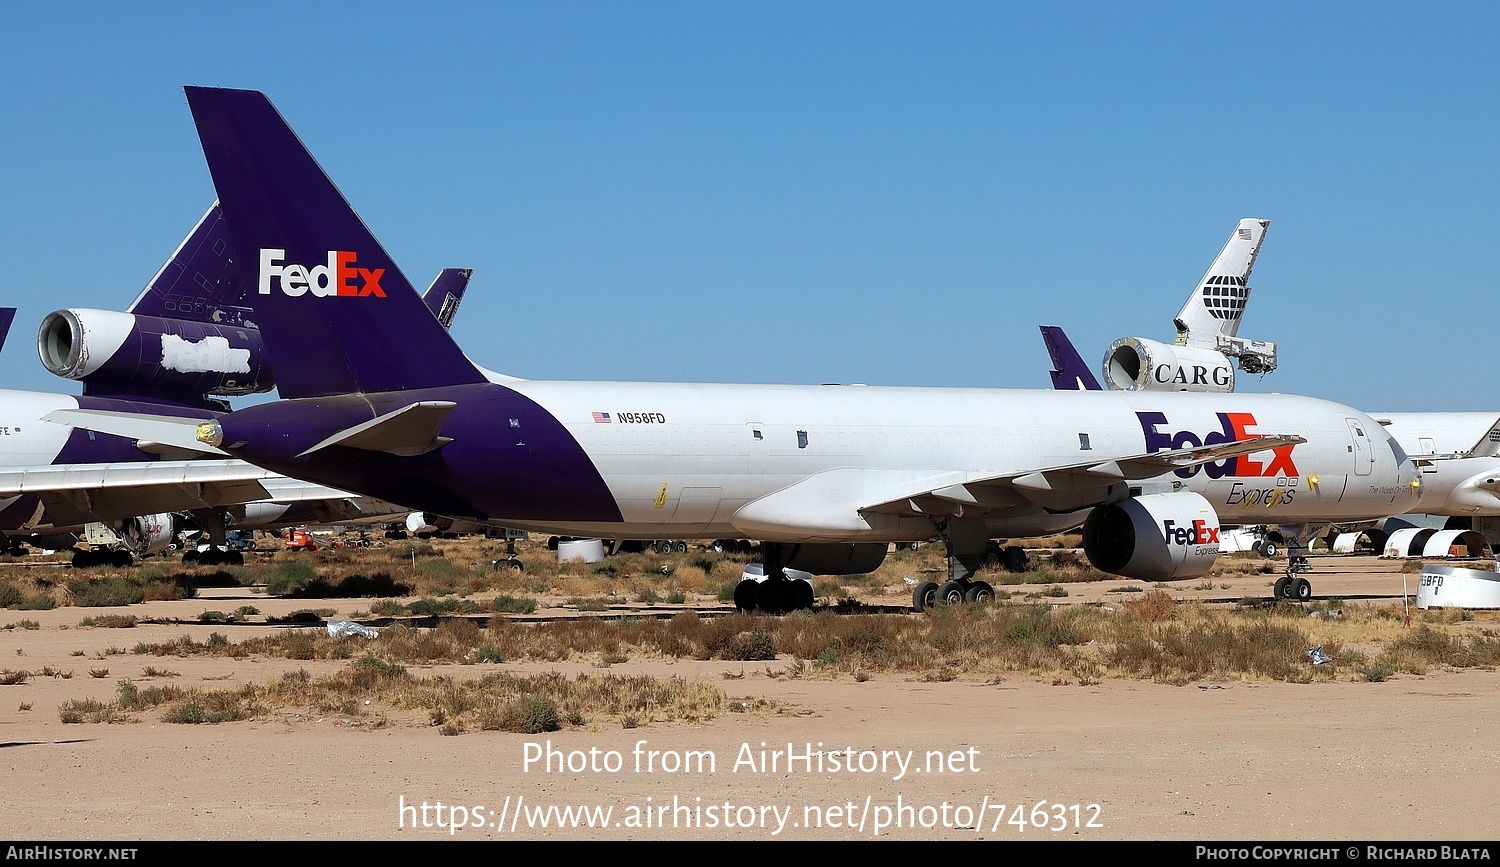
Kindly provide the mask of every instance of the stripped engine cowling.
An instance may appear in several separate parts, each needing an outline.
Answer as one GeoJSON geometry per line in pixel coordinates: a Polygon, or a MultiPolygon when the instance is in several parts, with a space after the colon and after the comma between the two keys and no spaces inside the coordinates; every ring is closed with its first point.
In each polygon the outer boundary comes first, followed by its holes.
{"type": "Polygon", "coordinates": [[[1219,554],[1220,523],[1216,512],[1203,496],[1188,490],[1169,493],[1143,495],[1093,509],[1084,525],[1083,538],[1085,553],[1093,565],[1102,571],[1147,581],[1179,580],[1198,577],[1208,572],[1219,554]]]}
{"type": "Polygon", "coordinates": [[[1216,350],[1198,347],[1170,345],[1143,338],[1126,337],[1114,340],[1104,357],[1103,370],[1105,387],[1111,390],[1140,391],[1180,391],[1226,393],[1234,391],[1235,369],[1229,358],[1216,350]]]}
{"type": "Polygon", "coordinates": [[[486,532],[487,527],[477,522],[447,517],[428,512],[412,512],[407,516],[406,525],[409,532],[419,535],[438,534],[470,534],[486,532]]]}
{"type": "Polygon", "coordinates": [[[92,309],[72,308],[55,311],[44,319],[38,334],[38,350],[42,363],[51,373],[92,385],[178,391],[229,397],[270,391],[276,383],[266,359],[259,330],[249,326],[224,325],[92,309]]]}

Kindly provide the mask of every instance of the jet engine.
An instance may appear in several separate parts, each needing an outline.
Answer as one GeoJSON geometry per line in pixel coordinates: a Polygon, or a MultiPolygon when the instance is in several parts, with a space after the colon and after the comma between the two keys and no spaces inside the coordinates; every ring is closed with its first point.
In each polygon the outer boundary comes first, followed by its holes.
{"type": "Polygon", "coordinates": [[[885,558],[888,547],[887,542],[858,544],[806,543],[788,546],[790,551],[785,567],[822,575],[842,575],[861,574],[873,571],[879,567],[885,558]]]}
{"type": "Polygon", "coordinates": [[[270,391],[276,383],[266,359],[259,331],[252,327],[213,324],[101,310],[72,308],[55,311],[44,319],[38,335],[38,350],[43,366],[56,375],[108,388],[157,389],[223,396],[239,396],[270,391]]]}
{"type": "Polygon", "coordinates": [[[1106,354],[1103,367],[1106,388],[1113,390],[1138,391],[1183,391],[1225,393],[1234,391],[1235,372],[1233,364],[1227,356],[1213,349],[1165,344],[1144,338],[1124,337],[1112,342],[1106,354]]]}
{"type": "Polygon", "coordinates": [[[1204,497],[1194,492],[1180,491],[1171,493],[1143,495],[1093,509],[1084,525],[1083,538],[1085,553],[1092,564],[1102,571],[1147,581],[1179,580],[1197,577],[1207,573],[1218,556],[1220,524],[1216,512],[1204,497]]]}

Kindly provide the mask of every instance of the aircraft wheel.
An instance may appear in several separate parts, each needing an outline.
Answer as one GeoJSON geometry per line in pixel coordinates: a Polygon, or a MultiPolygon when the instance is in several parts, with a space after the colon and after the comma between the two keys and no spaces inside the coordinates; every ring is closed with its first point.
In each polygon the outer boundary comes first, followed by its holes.
{"type": "Polygon", "coordinates": [[[930,581],[920,582],[914,589],[912,607],[914,612],[919,613],[937,604],[937,595],[940,585],[930,581]]]}
{"type": "Polygon", "coordinates": [[[965,585],[957,581],[948,581],[941,586],[938,591],[938,599],[941,604],[948,605],[955,605],[960,604],[964,601],[966,589],[965,585]]]}
{"type": "Polygon", "coordinates": [[[994,601],[995,595],[993,588],[986,581],[973,582],[965,593],[965,601],[973,603],[989,603],[994,601]]]}
{"type": "Polygon", "coordinates": [[[756,607],[765,614],[780,614],[785,612],[789,607],[791,592],[786,580],[767,579],[758,584],[756,591],[756,607]]]}
{"type": "Polygon", "coordinates": [[[688,552],[688,545],[686,541],[678,540],[673,545],[673,552],[680,554],[684,554],[688,552]]]}
{"type": "Polygon", "coordinates": [[[199,561],[200,552],[195,548],[184,551],[181,559],[183,563],[191,563],[199,561]]]}
{"type": "Polygon", "coordinates": [[[133,561],[133,557],[128,551],[121,550],[110,553],[110,564],[115,567],[120,568],[126,568],[132,565],[133,561]]]}
{"type": "Polygon", "coordinates": [[[1300,602],[1308,602],[1311,598],[1312,593],[1310,583],[1307,579],[1299,577],[1292,581],[1291,594],[1300,602]]]}
{"type": "Polygon", "coordinates": [[[1003,552],[1003,562],[1007,572],[1020,573],[1027,571],[1028,565],[1028,557],[1024,549],[1017,546],[1007,546],[1003,552]]]}
{"type": "Polygon", "coordinates": [[[756,604],[758,582],[751,579],[744,579],[737,584],[734,593],[734,600],[736,608],[747,613],[754,609],[756,604]]]}
{"type": "Polygon", "coordinates": [[[792,582],[791,607],[795,610],[811,610],[815,602],[814,588],[809,582],[798,580],[792,582]]]}
{"type": "Polygon", "coordinates": [[[1268,558],[1272,558],[1276,556],[1279,551],[1277,544],[1269,540],[1265,540],[1261,546],[1261,553],[1268,558]]]}
{"type": "Polygon", "coordinates": [[[1281,577],[1275,583],[1273,589],[1273,598],[1276,599],[1290,598],[1289,589],[1290,580],[1285,577],[1281,577]]]}
{"type": "Polygon", "coordinates": [[[524,566],[518,559],[512,558],[507,558],[494,561],[493,568],[515,572],[519,572],[524,571],[524,566]]]}

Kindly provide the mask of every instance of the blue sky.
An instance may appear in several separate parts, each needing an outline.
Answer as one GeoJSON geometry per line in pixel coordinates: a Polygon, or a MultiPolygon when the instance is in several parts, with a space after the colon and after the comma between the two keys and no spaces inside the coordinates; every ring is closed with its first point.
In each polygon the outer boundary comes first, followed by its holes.
{"type": "Polygon", "coordinates": [[[1492,258],[1500,207],[1500,4],[999,3],[615,3],[377,4],[6,4],[0,34],[5,194],[0,212],[0,279],[19,314],[0,366],[6,387],[77,392],[39,367],[32,335],[44,314],[61,306],[125,307],[214,197],[181,87],[196,84],[263,89],[418,287],[445,265],[476,269],[455,333],[470,355],[492,369],[531,378],[1046,387],[1047,357],[1036,326],[1064,325],[1091,364],[1120,335],[1171,339],[1171,318],[1241,216],[1271,219],[1240,336],[1278,342],[1283,368],[1241,390],[1311,393],[1372,410],[1498,410],[1492,258]]]}

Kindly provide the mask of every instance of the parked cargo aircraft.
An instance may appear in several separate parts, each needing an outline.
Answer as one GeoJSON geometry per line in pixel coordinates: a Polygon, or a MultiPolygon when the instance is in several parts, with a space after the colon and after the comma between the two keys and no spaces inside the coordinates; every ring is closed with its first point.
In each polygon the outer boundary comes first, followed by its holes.
{"type": "Polygon", "coordinates": [[[429,315],[404,276],[266,98],[258,92],[189,87],[187,93],[213,179],[236,240],[253,258],[257,290],[251,299],[284,399],[238,410],[194,428],[177,418],[64,410],[48,417],[187,447],[204,444],[280,473],[449,515],[534,531],[619,538],[753,538],[762,540],[768,578],[755,589],[757,606],[776,611],[798,603],[784,568],[833,573],[869,571],[892,542],[942,537],[949,545],[949,581],[917,588],[915,606],[992,593],[972,576],[991,538],[1042,534],[1076,526],[1088,509],[1084,550],[1099,569],[1154,581],[1204,575],[1217,556],[1220,519],[1252,502],[1278,519],[1302,522],[1372,518],[1398,511],[1415,496],[1413,466],[1371,418],[1348,406],[1301,396],[928,388],[519,381],[477,368],[429,315]]]}
{"type": "MultiPolygon", "coordinates": [[[[173,512],[191,512],[221,538],[226,517],[241,528],[271,528],[290,524],[403,520],[409,510],[345,491],[283,477],[204,448],[187,449],[43,423],[40,416],[63,407],[165,413],[203,420],[229,408],[223,397],[269,391],[275,384],[248,307],[235,249],[216,201],[125,312],[83,309],[58,310],[43,320],[37,349],[49,371],[83,382],[83,396],[0,390],[0,432],[7,446],[0,454],[0,532],[9,538],[77,531],[92,522],[111,523],[137,554],[156,553],[174,536],[173,512]]],[[[450,323],[472,272],[448,268],[435,280],[424,299],[434,315],[450,323]]],[[[112,560],[82,555],[80,563],[112,560]]]]}
{"type": "MultiPolygon", "coordinates": [[[[1269,221],[1243,219],[1173,321],[1179,332],[1174,346],[1138,337],[1117,338],[1106,351],[1102,367],[1109,390],[1167,390],[1217,393],[1235,390],[1233,357],[1246,369],[1261,373],[1275,368],[1275,344],[1239,340],[1235,335],[1250,294],[1247,282],[1269,221]]],[[[1433,412],[1429,413],[1376,413],[1372,415],[1420,470],[1418,496],[1403,515],[1416,512],[1444,516],[1500,515],[1500,412],[1433,412]]],[[[1100,385],[1061,328],[1041,325],[1041,333],[1053,365],[1050,375],[1055,389],[1100,390],[1100,385]]],[[[1280,526],[1289,544],[1289,569],[1303,568],[1308,545],[1327,525],[1280,526]]],[[[1239,522],[1273,523],[1249,509],[1239,522]]]]}

